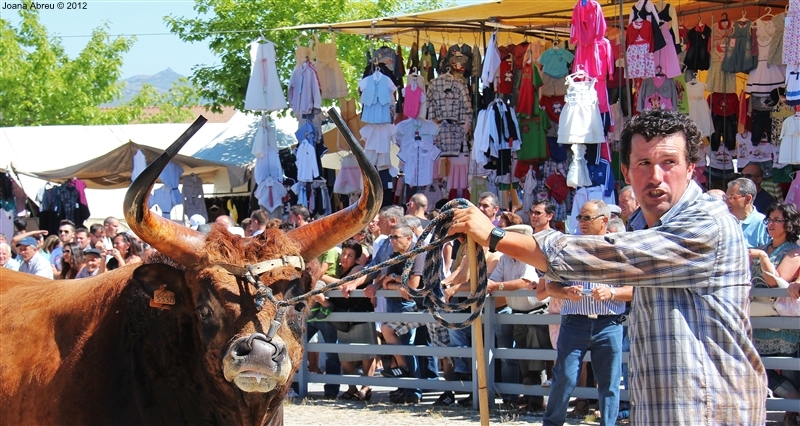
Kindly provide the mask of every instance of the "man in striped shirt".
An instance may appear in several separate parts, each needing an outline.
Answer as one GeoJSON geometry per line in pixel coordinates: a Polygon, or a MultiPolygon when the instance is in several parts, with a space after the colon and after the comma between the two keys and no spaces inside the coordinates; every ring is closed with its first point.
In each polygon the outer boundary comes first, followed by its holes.
{"type": "Polygon", "coordinates": [[[489,240],[494,228],[476,208],[456,211],[450,233],[465,233],[475,240],[547,271],[548,278],[557,281],[583,279],[612,284],[636,285],[630,320],[631,423],[638,425],[763,425],[766,421],[766,376],[764,366],[750,338],[752,331],[748,315],[750,284],[748,252],[741,228],[722,201],[705,194],[692,178],[699,156],[700,134],[696,124],[683,114],[664,110],[647,110],[629,121],[622,133],[620,154],[625,179],[632,187],[640,207],[629,219],[630,233],[601,236],[566,236],[550,232],[536,234],[533,241],[511,233],[496,241],[489,240]]]}
{"type": "MultiPolygon", "coordinates": [[[[630,301],[634,294],[631,286],[617,287],[592,282],[573,281],[565,283],[547,282],[546,288],[551,297],[565,299],[561,309],[562,320],[557,347],[557,356],[553,371],[553,380],[543,425],[564,425],[570,396],[575,387],[581,372],[582,361],[587,351],[591,351],[593,370],[599,393],[600,425],[615,424],[619,407],[619,395],[621,371],[623,328],[622,324],[626,301],[630,301]]],[[[583,235],[605,235],[607,224],[610,218],[610,211],[606,203],[600,200],[591,200],[582,205],[577,219],[583,235]]]]}

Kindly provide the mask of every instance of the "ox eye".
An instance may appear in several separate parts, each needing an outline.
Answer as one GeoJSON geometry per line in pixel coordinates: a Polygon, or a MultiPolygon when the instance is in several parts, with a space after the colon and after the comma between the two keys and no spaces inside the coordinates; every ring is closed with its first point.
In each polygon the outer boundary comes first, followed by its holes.
{"type": "Polygon", "coordinates": [[[301,302],[294,305],[294,309],[298,312],[302,312],[306,308],[306,304],[301,302]]]}
{"type": "Polygon", "coordinates": [[[213,312],[208,306],[204,305],[197,308],[197,312],[201,319],[205,321],[206,320],[211,317],[211,316],[213,312]]]}

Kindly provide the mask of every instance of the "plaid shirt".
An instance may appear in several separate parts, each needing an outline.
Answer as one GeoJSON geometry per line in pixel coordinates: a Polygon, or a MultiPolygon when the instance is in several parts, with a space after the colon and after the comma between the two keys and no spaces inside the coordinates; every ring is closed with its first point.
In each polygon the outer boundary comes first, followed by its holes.
{"type": "Polygon", "coordinates": [[[471,125],[472,115],[473,114],[470,96],[465,82],[449,74],[445,73],[430,82],[427,93],[428,111],[428,119],[436,121],[451,120],[461,124],[467,123],[471,125]]]}
{"type": "Polygon", "coordinates": [[[569,236],[554,232],[534,235],[548,260],[547,278],[554,281],[589,280],[612,284],[637,286],[632,304],[630,331],[631,423],[638,425],[764,425],[766,420],[766,380],[765,369],[751,340],[752,331],[748,316],[750,277],[747,247],[738,221],[729,213],[724,203],[702,193],[693,181],[679,201],[649,230],[639,210],[628,221],[634,232],[597,236],[569,236]]]}

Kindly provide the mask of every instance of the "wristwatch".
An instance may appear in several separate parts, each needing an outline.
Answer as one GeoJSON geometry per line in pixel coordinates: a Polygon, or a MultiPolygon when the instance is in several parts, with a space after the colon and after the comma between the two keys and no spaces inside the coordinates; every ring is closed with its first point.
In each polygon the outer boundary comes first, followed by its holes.
{"type": "Polygon", "coordinates": [[[504,289],[504,282],[500,282],[498,285],[498,291],[503,291],[504,289]]]}
{"type": "Polygon", "coordinates": [[[489,238],[489,244],[488,248],[490,252],[494,253],[496,251],[496,247],[500,240],[504,237],[506,232],[502,228],[496,227],[491,231],[489,238]]]}
{"type": "Polygon", "coordinates": [[[616,296],[616,290],[612,287],[610,287],[609,286],[611,295],[610,300],[615,300],[616,296]]]}
{"type": "Polygon", "coordinates": [[[395,273],[394,273],[389,276],[391,280],[399,283],[400,281],[398,275],[395,273]]]}

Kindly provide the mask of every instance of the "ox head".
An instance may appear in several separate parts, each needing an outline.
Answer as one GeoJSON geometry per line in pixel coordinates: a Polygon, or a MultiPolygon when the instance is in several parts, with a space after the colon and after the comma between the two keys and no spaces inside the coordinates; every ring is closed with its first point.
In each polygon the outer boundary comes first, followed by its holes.
{"type": "Polygon", "coordinates": [[[163,283],[185,304],[184,309],[194,309],[193,325],[203,349],[204,369],[210,371],[214,388],[240,406],[240,411],[250,411],[249,417],[258,422],[275,400],[280,401],[287,391],[293,371],[298,367],[302,357],[302,339],[305,322],[303,305],[290,306],[275,333],[269,331],[276,314],[276,306],[266,299],[261,307],[256,303],[258,287],[246,278],[247,265],[256,265],[253,275],[270,290],[276,300],[285,300],[310,291],[317,276],[304,265],[365,227],[377,213],[382,195],[378,174],[349,130],[332,109],[333,115],[359,163],[363,174],[364,190],[358,202],[348,208],[287,233],[272,228],[257,237],[243,238],[231,234],[220,225],[206,235],[151,213],[147,202],[150,190],[161,171],[205,121],[202,116],[133,182],[125,198],[125,215],[128,225],[144,241],[181,266],[165,272],[166,265],[141,267],[134,273],[134,279],[151,287],[144,291],[154,291],[163,283]]]}

